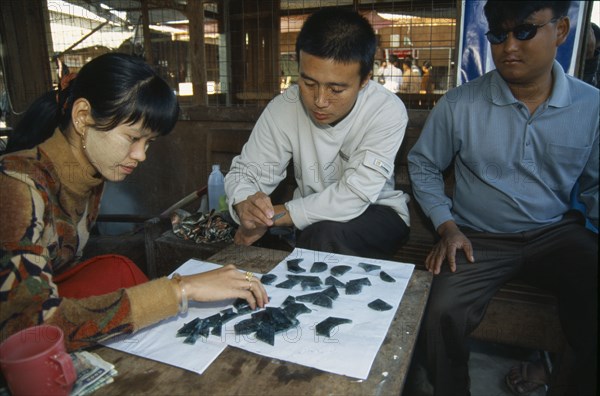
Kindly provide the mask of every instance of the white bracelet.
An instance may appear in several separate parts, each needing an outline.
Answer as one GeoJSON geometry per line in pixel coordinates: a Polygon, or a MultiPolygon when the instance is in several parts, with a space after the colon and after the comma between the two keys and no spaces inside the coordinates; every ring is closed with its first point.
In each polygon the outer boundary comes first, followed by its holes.
{"type": "Polygon", "coordinates": [[[183,284],[183,280],[180,274],[176,273],[174,273],[172,279],[176,280],[180,288],[181,292],[181,300],[179,306],[179,314],[183,314],[187,313],[188,309],[188,300],[185,289],[183,284]]]}

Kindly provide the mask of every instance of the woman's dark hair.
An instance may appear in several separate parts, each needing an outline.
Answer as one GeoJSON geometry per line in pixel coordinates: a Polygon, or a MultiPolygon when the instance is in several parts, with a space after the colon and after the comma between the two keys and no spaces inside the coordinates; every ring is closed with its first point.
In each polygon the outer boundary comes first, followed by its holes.
{"type": "Polygon", "coordinates": [[[359,14],[344,8],[332,7],[326,7],[310,15],[303,25],[296,42],[296,49],[297,59],[300,60],[300,50],[323,59],[331,59],[338,62],[345,63],[358,61],[360,65],[360,76],[363,81],[372,70],[377,43],[374,31],[368,20],[359,14]]]}
{"type": "Polygon", "coordinates": [[[498,29],[502,28],[502,24],[506,22],[512,22],[517,25],[521,24],[532,14],[537,11],[548,8],[552,9],[554,18],[562,17],[567,15],[570,5],[570,1],[516,1],[494,0],[488,0],[484,8],[485,14],[490,30],[498,29]]]}
{"type": "Polygon", "coordinates": [[[165,136],[172,130],[178,118],[179,108],[175,94],[165,81],[145,62],[141,58],[119,53],[108,53],[95,58],[85,65],[67,87],[52,91],[41,96],[29,107],[24,116],[10,136],[5,153],[31,148],[49,138],[57,127],[64,131],[71,120],[72,105],[79,98],[86,98],[91,106],[91,115],[94,121],[94,128],[103,131],[108,131],[120,124],[133,124],[141,120],[144,128],[165,136]]]}

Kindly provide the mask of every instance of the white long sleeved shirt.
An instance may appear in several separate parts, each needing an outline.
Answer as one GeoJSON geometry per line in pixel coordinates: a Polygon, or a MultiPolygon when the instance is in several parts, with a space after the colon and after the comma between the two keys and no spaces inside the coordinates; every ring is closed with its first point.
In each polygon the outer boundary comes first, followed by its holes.
{"type": "Polygon", "coordinates": [[[381,75],[385,80],[383,86],[390,91],[394,93],[397,93],[402,85],[402,74],[403,74],[401,69],[396,67],[392,64],[388,63],[386,67],[382,69],[381,75]]]}
{"type": "Polygon", "coordinates": [[[354,107],[346,117],[334,126],[325,126],[314,123],[301,102],[298,86],[294,85],[273,100],[262,113],[240,155],[234,158],[229,172],[225,179],[225,187],[231,214],[239,222],[233,206],[259,191],[270,194],[285,177],[288,164],[293,160],[295,180],[298,186],[291,201],[287,202],[286,206],[296,227],[301,230],[314,223],[325,220],[344,222],[355,218],[364,212],[370,204],[386,205],[394,209],[405,222],[409,225],[408,195],[394,188],[394,159],[403,140],[408,119],[406,110],[400,98],[371,80],[359,93],[354,107]]]}

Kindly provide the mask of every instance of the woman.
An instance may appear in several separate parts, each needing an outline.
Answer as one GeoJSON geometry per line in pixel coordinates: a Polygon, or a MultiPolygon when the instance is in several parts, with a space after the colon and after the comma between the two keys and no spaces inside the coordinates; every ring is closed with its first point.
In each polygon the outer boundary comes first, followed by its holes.
{"type": "Polygon", "coordinates": [[[420,89],[421,93],[431,93],[433,90],[433,81],[431,80],[431,76],[432,66],[430,61],[425,61],[421,67],[422,76],[421,77],[421,84],[420,89]]]}
{"type": "Polygon", "coordinates": [[[144,160],[147,146],[159,136],[169,134],[177,121],[179,110],[175,95],[166,83],[143,60],[123,54],[105,54],[87,63],[70,83],[62,82],[59,90],[42,96],[31,106],[9,141],[6,154],[0,157],[0,281],[0,341],[26,327],[42,323],[55,324],[63,329],[69,350],[77,349],[121,333],[129,333],[187,310],[188,301],[211,301],[232,298],[245,298],[253,308],[268,303],[268,297],[260,282],[230,266],[205,273],[171,279],[163,278],[150,281],[128,258],[112,255],[102,256],[80,263],[78,259],[88,238],[90,229],[96,218],[105,181],[122,181],[144,160]]]}

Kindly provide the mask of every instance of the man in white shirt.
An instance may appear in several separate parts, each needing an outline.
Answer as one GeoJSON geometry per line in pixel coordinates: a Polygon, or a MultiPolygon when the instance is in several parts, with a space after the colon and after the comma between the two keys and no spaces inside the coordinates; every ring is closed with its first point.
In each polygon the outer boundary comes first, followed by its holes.
{"type": "Polygon", "coordinates": [[[328,7],[320,10],[308,18],[299,34],[296,45],[300,76],[298,82],[273,100],[263,112],[241,154],[234,159],[225,180],[225,187],[231,214],[240,225],[234,238],[237,244],[251,245],[262,237],[271,226],[294,226],[298,231],[296,247],[369,257],[385,257],[391,255],[408,236],[408,196],[394,187],[394,160],[403,139],[408,118],[405,107],[399,98],[371,79],[376,43],[374,31],[368,21],[357,13],[340,8],[328,7]],[[272,203],[269,195],[285,177],[289,161],[293,161],[295,178],[297,185],[293,198],[286,202],[272,203]]]}
{"type": "Polygon", "coordinates": [[[384,81],[384,87],[390,91],[396,93],[398,92],[402,83],[402,70],[397,67],[399,63],[398,58],[393,54],[386,63],[386,66],[382,70],[380,74],[384,81]]]}

